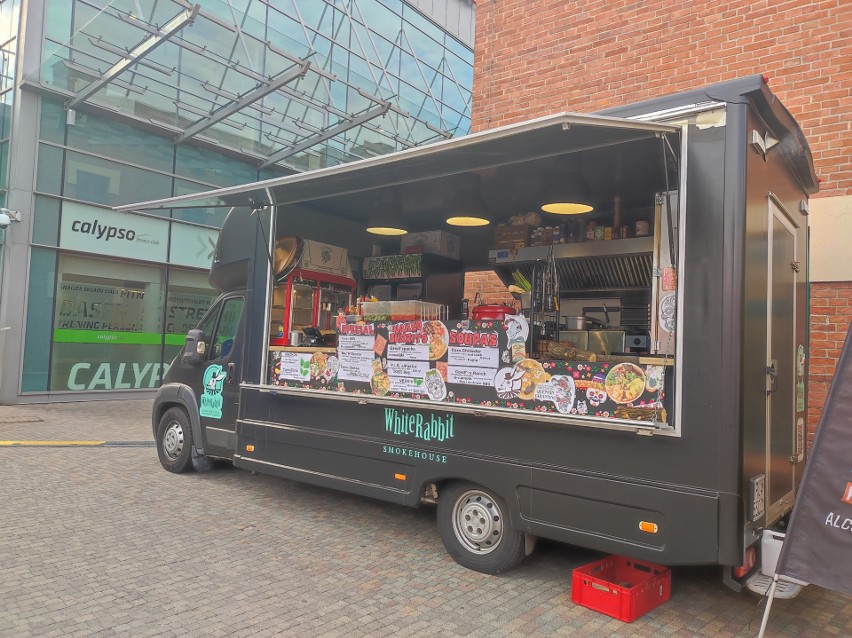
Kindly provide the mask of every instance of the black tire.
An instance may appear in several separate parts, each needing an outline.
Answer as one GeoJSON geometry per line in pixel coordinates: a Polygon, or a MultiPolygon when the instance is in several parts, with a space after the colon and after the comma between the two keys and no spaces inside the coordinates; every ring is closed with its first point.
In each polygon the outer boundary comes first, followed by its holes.
{"type": "Polygon", "coordinates": [[[174,407],[168,409],[161,418],[158,425],[156,441],[158,456],[161,463],[166,470],[176,473],[182,473],[193,469],[193,439],[190,421],[186,412],[182,408],[174,407]]]}
{"type": "Polygon", "coordinates": [[[487,574],[500,574],[517,565],[524,557],[524,535],[513,527],[506,503],[499,495],[484,487],[469,482],[458,482],[447,485],[439,494],[437,515],[439,531],[446,550],[455,561],[464,567],[487,574]]]}

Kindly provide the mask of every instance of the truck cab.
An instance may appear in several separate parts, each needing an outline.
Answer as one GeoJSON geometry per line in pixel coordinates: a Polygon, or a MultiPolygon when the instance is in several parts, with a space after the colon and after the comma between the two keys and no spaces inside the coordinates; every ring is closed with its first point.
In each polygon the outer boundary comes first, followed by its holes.
{"type": "Polygon", "coordinates": [[[239,387],[243,348],[243,334],[245,322],[246,290],[237,290],[222,293],[197,326],[188,333],[185,345],[172,364],[155,399],[152,427],[160,459],[166,469],[173,472],[182,472],[203,463],[204,457],[231,459],[236,445],[235,429],[239,404],[239,387]]]}

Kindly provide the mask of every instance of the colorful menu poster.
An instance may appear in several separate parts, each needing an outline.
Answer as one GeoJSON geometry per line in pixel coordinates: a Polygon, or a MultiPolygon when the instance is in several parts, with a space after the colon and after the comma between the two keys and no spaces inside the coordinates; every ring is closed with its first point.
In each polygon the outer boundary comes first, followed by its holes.
{"type": "Polygon", "coordinates": [[[340,325],[337,354],[317,360],[317,354],[277,358],[278,371],[273,375],[273,383],[373,395],[567,414],[666,422],[666,412],[663,408],[665,367],[661,365],[641,365],[632,361],[598,362],[530,359],[525,350],[530,327],[524,315],[513,315],[502,321],[456,321],[418,320],[399,322],[372,322],[340,325]]]}

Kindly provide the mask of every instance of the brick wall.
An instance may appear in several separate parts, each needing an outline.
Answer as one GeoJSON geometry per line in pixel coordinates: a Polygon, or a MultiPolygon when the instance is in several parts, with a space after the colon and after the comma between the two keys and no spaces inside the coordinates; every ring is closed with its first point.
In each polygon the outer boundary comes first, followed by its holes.
{"type": "Polygon", "coordinates": [[[466,273],[465,282],[465,297],[469,299],[472,309],[477,292],[481,295],[483,304],[493,304],[506,303],[513,306],[515,305],[515,300],[511,293],[508,292],[507,288],[493,271],[479,271],[466,273]]]}
{"type": "MultiPolygon", "coordinates": [[[[477,4],[472,129],[477,131],[563,111],[590,112],[756,73],[766,74],[770,87],[798,121],[808,139],[821,183],[820,197],[852,195],[852,2],[832,0],[732,0],[723,3],[698,0],[680,3],[627,0],[482,0],[477,4]]],[[[816,426],[850,318],[848,301],[852,283],[813,284],[814,304],[811,326],[811,366],[809,426],[811,433],[816,426]]]]}
{"type": "Polygon", "coordinates": [[[476,131],[563,111],[590,112],[756,73],[767,74],[771,88],[799,122],[813,150],[823,196],[852,193],[852,136],[849,123],[852,99],[852,2],[832,0],[732,0],[723,3],[701,1],[677,3],[659,1],[597,0],[568,1],[538,0],[484,0],[477,4],[472,127],[476,131]]]}
{"type": "Polygon", "coordinates": [[[822,410],[847,332],[852,316],[852,282],[822,282],[812,284],[811,293],[809,395],[808,430],[811,438],[822,414],[822,410]]]}

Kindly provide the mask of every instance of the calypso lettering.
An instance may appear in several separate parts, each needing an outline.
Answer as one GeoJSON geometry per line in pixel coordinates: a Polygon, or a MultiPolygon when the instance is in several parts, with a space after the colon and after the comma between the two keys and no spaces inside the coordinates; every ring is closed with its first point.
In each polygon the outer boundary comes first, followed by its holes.
{"type": "Polygon", "coordinates": [[[75,220],[70,227],[73,232],[93,235],[98,239],[103,239],[107,242],[113,238],[133,241],[136,236],[136,232],[131,229],[120,228],[113,226],[106,226],[100,225],[98,219],[91,222],[84,222],[80,220],[75,220]]]}
{"type": "Polygon", "coordinates": [[[430,412],[428,416],[420,412],[409,412],[403,409],[385,408],[385,420],[386,432],[391,433],[396,436],[405,436],[424,441],[437,441],[441,442],[454,438],[454,414],[447,413],[442,417],[430,412]]]}
{"type": "Polygon", "coordinates": [[[67,389],[72,391],[95,390],[110,390],[144,388],[157,388],[171,364],[124,362],[115,363],[105,362],[97,363],[79,362],[71,366],[66,383],[67,389]]]}

